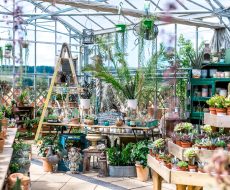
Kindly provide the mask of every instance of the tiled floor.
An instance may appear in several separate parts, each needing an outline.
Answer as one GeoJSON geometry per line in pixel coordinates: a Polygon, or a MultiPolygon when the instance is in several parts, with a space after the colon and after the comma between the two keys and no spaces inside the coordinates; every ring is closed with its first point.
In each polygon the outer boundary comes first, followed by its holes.
{"type": "MultiPolygon", "coordinates": [[[[32,190],[153,190],[153,185],[151,180],[145,182],[141,182],[134,178],[119,178],[111,177],[101,178],[97,177],[97,172],[92,172],[84,174],[77,174],[73,175],[62,173],[49,173],[43,172],[42,163],[36,155],[36,149],[37,148],[33,147],[33,153],[34,153],[30,170],[31,184],[32,190]]],[[[163,190],[175,190],[175,187],[172,185],[163,183],[163,190]]]]}
{"type": "MultiPolygon", "coordinates": [[[[33,159],[31,164],[30,173],[32,184],[32,190],[130,190],[128,189],[135,190],[152,190],[152,185],[153,185],[151,181],[143,182],[138,181],[136,178],[113,178],[115,177],[98,178],[96,172],[92,172],[85,174],[81,174],[71,175],[63,173],[47,173],[43,172],[42,164],[38,159],[33,159]]],[[[163,190],[175,190],[174,186],[169,185],[167,184],[163,184],[163,190]]]]}

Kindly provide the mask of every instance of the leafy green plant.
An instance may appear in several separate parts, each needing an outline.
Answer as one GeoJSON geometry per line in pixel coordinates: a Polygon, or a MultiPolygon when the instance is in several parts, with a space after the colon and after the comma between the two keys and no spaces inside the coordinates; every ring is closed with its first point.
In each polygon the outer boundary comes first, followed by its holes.
{"type": "Polygon", "coordinates": [[[219,109],[224,108],[226,107],[225,102],[225,98],[226,97],[222,96],[217,95],[215,99],[215,104],[216,108],[221,108],[219,109]]]}
{"type": "Polygon", "coordinates": [[[131,153],[134,145],[133,143],[129,143],[124,147],[115,147],[107,148],[107,152],[109,164],[112,166],[125,166],[134,165],[134,162],[131,156],[131,153]]]}
{"type": "Polygon", "coordinates": [[[0,112],[0,119],[3,119],[4,118],[4,114],[1,110],[0,112]]]}
{"type": "Polygon", "coordinates": [[[103,51],[107,52],[107,55],[113,66],[113,74],[110,69],[111,68],[106,67],[102,62],[95,62],[95,63],[91,65],[87,65],[84,69],[84,71],[91,72],[92,72],[94,76],[100,79],[109,84],[117,91],[118,95],[122,96],[123,98],[130,99],[135,99],[139,97],[141,93],[143,86],[144,77],[143,73],[141,69],[137,69],[134,74],[131,73],[127,64],[125,56],[126,54],[123,52],[119,52],[113,53],[112,48],[112,46],[108,46],[104,44],[103,40],[99,39],[99,45],[102,49],[103,51]]]}
{"type": "Polygon", "coordinates": [[[190,52],[188,52],[187,56],[189,57],[191,64],[192,68],[195,69],[201,69],[202,67],[202,65],[204,57],[204,50],[201,51],[197,54],[195,54],[197,53],[193,54],[190,52]]]}
{"type": "Polygon", "coordinates": [[[22,103],[26,103],[28,96],[28,91],[27,90],[23,90],[19,96],[18,97],[19,102],[22,103]]]}
{"type": "Polygon", "coordinates": [[[209,106],[210,107],[214,108],[217,106],[215,104],[217,95],[216,95],[212,97],[208,100],[206,102],[209,106]]]}
{"type": "Polygon", "coordinates": [[[188,163],[184,161],[179,161],[177,164],[178,167],[181,168],[187,168],[188,167],[188,163]]]}
{"type": "Polygon", "coordinates": [[[222,140],[216,142],[216,146],[219,147],[225,148],[226,146],[226,142],[222,140]]]}
{"type": "Polygon", "coordinates": [[[143,166],[144,167],[148,166],[147,165],[147,155],[149,151],[148,146],[148,141],[144,140],[145,141],[140,141],[134,145],[133,149],[131,155],[132,153],[132,157],[135,162],[143,166]]]}
{"type": "Polygon", "coordinates": [[[175,126],[174,131],[175,132],[183,132],[187,133],[191,131],[193,129],[193,125],[190,123],[186,122],[183,122],[179,123],[175,126]]]}

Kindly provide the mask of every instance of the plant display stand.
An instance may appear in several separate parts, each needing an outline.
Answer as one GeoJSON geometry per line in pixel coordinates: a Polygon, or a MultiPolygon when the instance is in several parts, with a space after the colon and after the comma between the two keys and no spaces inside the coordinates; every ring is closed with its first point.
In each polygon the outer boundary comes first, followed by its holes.
{"type": "Polygon", "coordinates": [[[58,59],[57,63],[55,67],[53,76],[51,82],[50,86],[46,99],[40,120],[37,131],[35,138],[35,140],[37,140],[41,131],[43,123],[43,122],[47,109],[51,96],[57,78],[58,72],[61,66],[61,64],[64,58],[66,61],[65,55],[67,52],[69,62],[72,75],[74,85],[76,86],[72,87],[76,89],[74,90],[78,90],[78,86],[77,88],[78,83],[75,70],[72,56],[69,48],[67,44],[65,42],[62,46],[60,55],[58,59]]]}
{"type": "Polygon", "coordinates": [[[229,115],[223,116],[219,116],[208,113],[205,113],[204,116],[204,123],[215,127],[226,128],[230,128],[230,117],[229,115]]]}
{"type": "MultiPolygon", "coordinates": [[[[217,190],[218,188],[216,181],[216,180],[207,173],[202,173],[182,171],[178,171],[171,169],[169,169],[162,164],[160,162],[150,155],[148,155],[148,165],[153,171],[153,177],[152,175],[153,181],[153,190],[162,190],[162,181],[163,179],[168,183],[176,184],[176,189],[179,190],[184,190],[188,189],[189,190],[203,190],[203,187],[210,185],[215,186],[217,190]]],[[[230,177],[230,176],[226,176],[229,177],[230,177]]]]}

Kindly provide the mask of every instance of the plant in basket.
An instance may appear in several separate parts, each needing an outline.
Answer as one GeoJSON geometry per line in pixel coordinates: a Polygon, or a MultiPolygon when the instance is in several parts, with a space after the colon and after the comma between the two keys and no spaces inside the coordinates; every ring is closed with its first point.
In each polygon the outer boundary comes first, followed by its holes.
{"type": "Polygon", "coordinates": [[[188,163],[184,161],[179,161],[177,164],[177,170],[180,171],[187,171],[188,169],[188,163]]]}
{"type": "Polygon", "coordinates": [[[191,148],[189,149],[188,149],[184,152],[184,156],[188,161],[188,168],[190,172],[196,172],[197,170],[197,166],[195,165],[197,154],[195,149],[191,148]]]}
{"type": "Polygon", "coordinates": [[[186,148],[188,148],[192,146],[192,142],[191,135],[187,134],[183,134],[181,137],[181,147],[186,148]]]}

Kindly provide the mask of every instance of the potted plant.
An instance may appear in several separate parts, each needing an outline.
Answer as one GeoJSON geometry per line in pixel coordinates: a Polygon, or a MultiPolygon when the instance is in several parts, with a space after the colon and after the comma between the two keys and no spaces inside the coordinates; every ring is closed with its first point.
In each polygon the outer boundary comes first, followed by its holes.
{"type": "Polygon", "coordinates": [[[90,107],[90,99],[93,93],[94,87],[94,82],[92,81],[89,83],[85,78],[84,81],[82,85],[81,86],[82,89],[80,93],[80,107],[83,109],[89,109],[90,107]]]}
{"type": "Polygon", "coordinates": [[[192,143],[191,136],[187,134],[183,134],[181,137],[181,147],[186,148],[188,148],[192,146],[192,143]]]}
{"type": "Polygon", "coordinates": [[[190,123],[186,122],[182,122],[180,123],[179,123],[175,126],[174,131],[175,132],[180,133],[178,132],[183,133],[188,133],[193,129],[193,125],[190,123]]]}
{"type": "Polygon", "coordinates": [[[5,52],[4,57],[7,58],[11,58],[12,49],[13,47],[11,43],[6,43],[5,46],[5,52]]]}
{"type": "Polygon", "coordinates": [[[191,148],[189,149],[188,149],[184,152],[184,156],[188,161],[188,168],[190,172],[196,172],[197,170],[197,166],[195,164],[196,159],[197,155],[196,151],[194,150],[196,149],[191,148]]]}
{"type": "Polygon", "coordinates": [[[225,102],[225,106],[227,109],[227,115],[230,115],[230,97],[226,98],[225,102]]]}
{"type": "Polygon", "coordinates": [[[187,171],[188,169],[188,163],[184,161],[179,161],[177,164],[177,171],[187,171]]]}
{"type": "Polygon", "coordinates": [[[225,141],[221,140],[219,141],[217,141],[215,145],[217,146],[215,147],[225,148],[227,145],[225,141]]]}
{"type": "Polygon", "coordinates": [[[55,123],[59,122],[58,117],[58,116],[54,114],[50,114],[49,116],[48,114],[47,121],[47,122],[51,123],[55,123]]]}
{"type": "Polygon", "coordinates": [[[158,151],[158,152],[162,151],[165,147],[166,142],[165,141],[163,138],[160,138],[156,140],[155,139],[154,143],[153,143],[158,151]]]}
{"type": "Polygon", "coordinates": [[[171,155],[165,155],[164,160],[163,158],[164,164],[168,169],[170,169],[172,168],[171,158],[172,159],[171,155]]]}
{"type": "Polygon", "coordinates": [[[126,24],[122,23],[119,23],[115,25],[116,29],[116,32],[119,32],[124,33],[126,30],[126,24]]]}
{"type": "Polygon", "coordinates": [[[132,151],[133,147],[133,143],[130,143],[125,146],[119,147],[112,147],[107,149],[107,153],[109,166],[109,176],[114,177],[136,177],[136,171],[133,159],[132,158],[130,152],[132,151]]]}
{"type": "Polygon", "coordinates": [[[208,135],[210,135],[213,131],[212,132],[212,127],[211,126],[206,124],[207,125],[205,125],[201,127],[202,131],[208,135]]]}
{"type": "Polygon", "coordinates": [[[55,138],[55,136],[48,135],[41,138],[37,141],[38,153],[38,154],[43,162],[43,170],[46,172],[52,172],[53,170],[53,165],[58,163],[60,159],[60,156],[57,151],[60,150],[60,146],[55,138]]]}
{"type": "Polygon", "coordinates": [[[143,182],[148,180],[149,172],[149,170],[147,166],[147,155],[149,151],[148,148],[148,141],[144,140],[146,141],[140,141],[134,145],[134,146],[132,150],[131,155],[132,159],[136,162],[135,167],[136,165],[137,178],[138,180],[143,181],[143,182]]]}
{"type": "Polygon", "coordinates": [[[216,114],[220,116],[225,115],[226,115],[227,111],[226,109],[225,98],[224,96],[216,96],[215,101],[216,110],[216,114]]]}
{"type": "Polygon", "coordinates": [[[18,104],[19,108],[21,105],[22,107],[27,103],[28,95],[28,91],[27,90],[23,90],[18,97],[18,104]]]}
{"type": "Polygon", "coordinates": [[[216,96],[211,97],[208,101],[207,99],[206,103],[209,105],[210,114],[212,114],[216,115],[216,105],[215,104],[216,96]]]}
{"type": "Polygon", "coordinates": [[[86,115],[84,118],[84,124],[89,125],[93,125],[94,123],[94,121],[95,117],[91,115],[86,115]]]}
{"type": "Polygon", "coordinates": [[[201,77],[201,73],[202,65],[204,57],[204,52],[203,50],[197,54],[195,54],[197,53],[193,54],[189,52],[187,55],[189,57],[192,68],[192,77],[195,78],[199,78],[201,77]]]}
{"type": "Polygon", "coordinates": [[[173,142],[179,146],[181,146],[181,139],[182,133],[178,133],[174,132],[171,137],[173,141],[173,142]]]}
{"type": "MultiPolygon", "coordinates": [[[[112,53],[112,51],[111,47],[107,47],[109,48],[102,49],[106,52],[108,52],[109,56],[108,56],[113,65],[114,71],[113,69],[113,74],[109,68],[103,65],[103,63],[96,63],[91,65],[87,65],[84,70],[87,71],[92,72],[96,78],[98,78],[112,86],[114,90],[116,90],[117,94],[121,100],[127,99],[128,108],[136,110],[137,106],[137,101],[140,96],[141,95],[144,81],[144,75],[141,69],[136,69],[135,73],[131,73],[127,63],[126,60],[125,53],[119,52],[115,54],[112,53]]],[[[106,46],[105,44],[101,44],[102,47],[106,46]]],[[[126,101],[120,101],[122,102],[120,103],[124,102],[126,101]]]]}

